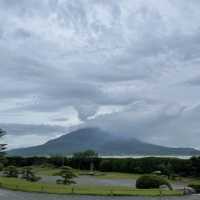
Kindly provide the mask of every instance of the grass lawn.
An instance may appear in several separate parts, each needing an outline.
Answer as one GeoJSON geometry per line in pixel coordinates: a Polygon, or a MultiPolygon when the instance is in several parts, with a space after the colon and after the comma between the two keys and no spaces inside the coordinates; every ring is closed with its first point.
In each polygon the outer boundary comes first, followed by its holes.
{"type": "MultiPolygon", "coordinates": [[[[102,186],[72,186],[68,186],[52,184],[35,183],[29,182],[26,181],[21,179],[11,178],[0,177],[0,187],[7,189],[13,190],[17,190],[27,192],[38,192],[43,193],[62,194],[66,194],[87,195],[98,195],[103,196],[107,195],[126,196],[160,196],[160,190],[156,189],[144,190],[134,189],[130,187],[102,186]]],[[[174,190],[174,191],[163,190],[162,193],[163,196],[177,196],[182,195],[182,192],[174,190]]]]}

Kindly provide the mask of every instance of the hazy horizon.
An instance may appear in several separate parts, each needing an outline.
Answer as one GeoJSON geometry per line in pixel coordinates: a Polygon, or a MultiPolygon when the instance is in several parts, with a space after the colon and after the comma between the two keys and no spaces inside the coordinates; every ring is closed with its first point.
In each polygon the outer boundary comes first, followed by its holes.
{"type": "Polygon", "coordinates": [[[4,139],[9,144],[9,148],[14,148],[38,145],[80,127],[97,127],[121,136],[130,136],[146,142],[167,146],[180,147],[192,147],[200,149],[198,138],[200,133],[200,44],[200,1],[196,0],[123,0],[119,1],[113,0],[79,0],[75,1],[61,0],[21,0],[17,1],[7,0],[0,0],[0,85],[0,128],[6,130],[7,134],[4,139]]]}

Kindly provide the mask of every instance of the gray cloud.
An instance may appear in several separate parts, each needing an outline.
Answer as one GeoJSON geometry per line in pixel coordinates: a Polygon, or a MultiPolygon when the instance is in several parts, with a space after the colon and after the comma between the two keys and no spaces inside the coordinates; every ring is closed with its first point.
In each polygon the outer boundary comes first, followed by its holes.
{"type": "Polygon", "coordinates": [[[38,135],[42,135],[51,134],[55,135],[55,133],[59,133],[59,134],[68,132],[67,131],[67,128],[65,127],[53,125],[52,126],[48,125],[44,125],[38,124],[39,125],[27,124],[0,124],[0,125],[3,129],[7,130],[9,136],[10,135],[15,136],[22,135],[26,135],[32,133],[30,134],[38,135]]]}
{"type": "MultiPolygon", "coordinates": [[[[192,120],[196,121],[196,107],[199,103],[200,96],[197,91],[197,87],[190,86],[199,85],[200,43],[200,15],[199,11],[200,5],[197,0],[188,1],[184,0],[172,0],[159,2],[155,0],[118,1],[92,0],[81,1],[53,0],[46,0],[42,1],[36,0],[21,0],[17,2],[10,0],[1,0],[0,5],[0,82],[2,86],[0,90],[0,119],[2,124],[8,124],[5,128],[19,135],[18,129],[10,129],[11,124],[30,124],[22,132],[27,133],[20,137],[32,135],[43,138],[43,142],[52,136],[51,130],[45,128],[39,124],[63,126],[67,128],[77,125],[96,125],[116,132],[120,130],[121,134],[133,135],[142,139],[169,145],[188,145],[198,147],[194,140],[188,140],[189,134],[198,134],[198,126],[195,122],[195,131],[186,128],[185,124],[192,129],[193,125],[192,120]],[[30,125],[37,124],[37,131],[30,125]],[[113,124],[117,124],[115,129],[113,124]]],[[[63,131],[58,128],[56,134],[63,131]]]]}
{"type": "Polygon", "coordinates": [[[185,82],[186,85],[195,86],[200,86],[200,76],[196,77],[194,77],[186,81],[185,82]]]}
{"type": "Polygon", "coordinates": [[[35,145],[42,144],[48,140],[48,139],[58,137],[59,135],[66,134],[70,130],[65,127],[53,125],[44,125],[24,124],[0,124],[0,128],[1,127],[8,132],[4,139],[7,144],[8,142],[8,147],[9,149],[16,148],[23,146],[30,146],[35,145]]]}

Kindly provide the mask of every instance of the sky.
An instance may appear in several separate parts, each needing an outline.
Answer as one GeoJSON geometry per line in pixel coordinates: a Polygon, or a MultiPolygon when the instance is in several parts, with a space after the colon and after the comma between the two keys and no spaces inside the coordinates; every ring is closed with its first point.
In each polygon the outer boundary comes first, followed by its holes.
{"type": "Polygon", "coordinates": [[[14,148],[30,146],[40,144],[80,127],[99,127],[119,136],[137,138],[147,142],[168,146],[200,148],[199,138],[200,132],[200,28],[200,0],[194,0],[94,0],[78,0],[74,1],[66,0],[0,0],[0,127],[7,131],[5,138],[9,148],[14,148]]]}

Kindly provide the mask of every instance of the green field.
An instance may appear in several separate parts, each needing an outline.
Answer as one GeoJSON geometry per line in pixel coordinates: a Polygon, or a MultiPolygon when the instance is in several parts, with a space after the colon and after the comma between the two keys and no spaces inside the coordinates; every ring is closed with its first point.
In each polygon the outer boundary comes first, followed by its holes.
{"type": "Polygon", "coordinates": [[[130,187],[100,186],[68,186],[52,184],[34,183],[25,181],[21,179],[11,178],[0,177],[0,184],[1,188],[20,191],[29,192],[49,193],[54,194],[64,194],[85,195],[95,195],[106,196],[110,195],[117,196],[161,196],[159,195],[168,196],[177,196],[182,195],[182,192],[174,190],[174,191],[163,190],[163,191],[157,189],[145,190],[134,189],[130,187]]]}

